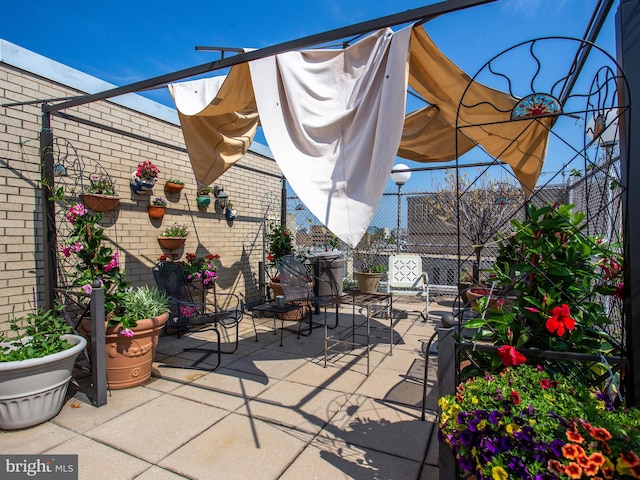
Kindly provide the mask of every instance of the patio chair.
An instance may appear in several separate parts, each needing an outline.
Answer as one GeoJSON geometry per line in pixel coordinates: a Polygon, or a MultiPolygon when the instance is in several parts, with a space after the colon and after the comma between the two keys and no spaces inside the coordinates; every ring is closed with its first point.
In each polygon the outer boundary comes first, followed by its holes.
{"type": "Polygon", "coordinates": [[[420,255],[410,254],[391,254],[389,259],[387,289],[387,293],[394,295],[406,295],[413,296],[425,301],[424,309],[419,311],[425,322],[428,318],[429,310],[429,283],[428,274],[422,270],[422,259],[420,255]]]}
{"type": "MultiPolygon", "coordinates": [[[[312,318],[312,308],[314,304],[313,278],[303,261],[293,255],[287,255],[276,259],[276,265],[280,278],[280,283],[287,303],[294,303],[298,305],[301,310],[309,319],[309,329],[307,333],[302,335],[307,335],[311,333],[313,327],[312,318]]],[[[302,318],[298,330],[298,338],[301,334],[302,324],[302,318]]]]}
{"type": "Polygon", "coordinates": [[[180,367],[165,364],[160,366],[213,371],[221,364],[221,353],[234,353],[238,347],[239,337],[238,326],[243,317],[243,304],[238,295],[231,293],[217,293],[215,281],[211,291],[213,302],[204,302],[206,291],[189,285],[182,269],[179,264],[168,262],[161,262],[152,268],[153,275],[159,289],[163,291],[169,296],[170,316],[167,326],[177,329],[179,335],[192,330],[214,330],[217,340],[217,349],[197,348],[187,348],[183,351],[200,351],[205,353],[190,366],[180,367]],[[219,326],[229,330],[235,328],[235,345],[232,351],[223,351],[221,347],[221,340],[219,326]],[[212,369],[199,365],[215,352],[217,356],[217,363],[212,369]],[[219,297],[227,297],[229,308],[221,309],[218,302],[219,297]],[[203,302],[195,301],[192,295],[192,291],[202,292],[203,302]]]}

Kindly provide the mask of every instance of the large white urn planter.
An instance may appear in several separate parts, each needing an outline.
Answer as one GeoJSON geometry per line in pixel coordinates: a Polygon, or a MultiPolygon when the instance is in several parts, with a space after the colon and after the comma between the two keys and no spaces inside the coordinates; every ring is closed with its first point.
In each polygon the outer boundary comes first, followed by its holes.
{"type": "Polygon", "coordinates": [[[8,362],[0,362],[0,430],[14,430],[33,426],[44,422],[56,416],[61,410],[72,374],[76,358],[86,347],[87,342],[82,336],[70,334],[64,336],[73,346],[66,350],[39,358],[8,362]]]}

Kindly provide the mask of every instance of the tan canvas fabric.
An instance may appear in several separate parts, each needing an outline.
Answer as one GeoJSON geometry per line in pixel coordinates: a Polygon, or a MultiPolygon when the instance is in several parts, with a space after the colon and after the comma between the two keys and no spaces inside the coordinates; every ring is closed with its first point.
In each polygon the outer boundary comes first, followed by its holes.
{"type": "Polygon", "coordinates": [[[459,136],[458,154],[462,154],[469,150],[474,143],[481,145],[492,156],[509,164],[527,194],[533,190],[541,171],[547,147],[548,129],[552,122],[551,118],[510,122],[511,111],[517,102],[513,97],[475,82],[466,90],[471,78],[461,70],[438,49],[422,27],[415,27],[412,32],[410,48],[410,63],[409,84],[432,105],[412,113],[406,117],[403,137],[398,156],[421,162],[452,160],[456,155],[456,120],[460,130],[468,139],[459,136]],[[464,106],[456,112],[464,93],[464,106]]]}
{"type": "Polygon", "coordinates": [[[199,89],[205,89],[205,83],[211,79],[199,80],[170,85],[170,89],[177,107],[186,146],[195,176],[199,184],[208,185],[212,183],[241,158],[247,151],[253,140],[259,121],[257,109],[248,64],[241,64],[233,67],[216,92],[216,88],[222,79],[219,79],[208,95],[197,95],[199,89]],[[182,111],[190,112],[185,115],[182,111]]]}

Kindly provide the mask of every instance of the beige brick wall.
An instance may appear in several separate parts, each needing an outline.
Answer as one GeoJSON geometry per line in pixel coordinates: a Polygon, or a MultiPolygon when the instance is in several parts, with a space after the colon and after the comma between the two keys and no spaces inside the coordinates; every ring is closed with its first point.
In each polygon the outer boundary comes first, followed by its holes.
{"type": "MultiPolygon", "coordinates": [[[[72,161],[78,158],[84,163],[84,179],[100,165],[116,180],[121,201],[118,210],[104,214],[103,226],[120,254],[121,263],[131,284],[153,284],[151,268],[163,252],[156,239],[173,221],[188,223],[190,234],[183,250],[177,253],[194,252],[200,256],[209,253],[219,253],[219,285],[222,290],[242,294],[246,303],[258,300],[258,263],[262,258],[262,226],[267,205],[280,199],[279,169],[273,160],[251,152],[214,183],[225,189],[240,215],[231,223],[212,205],[205,211],[197,210],[196,185],[187,154],[178,150],[139,140],[56,116],[51,117],[52,132],[57,141],[56,158],[72,161]],[[131,194],[128,179],[142,160],[150,160],[162,171],[152,193],[168,198],[170,205],[163,220],[151,220],[147,213],[149,197],[131,194]],[[187,184],[180,194],[166,194],[162,188],[168,177],[179,177],[187,184]],[[249,166],[253,170],[243,169],[242,165],[249,166]]],[[[41,126],[41,103],[0,108],[0,273],[0,331],[6,330],[6,321],[13,315],[22,316],[34,302],[42,302],[44,298],[43,239],[39,177],[39,134],[41,126]]],[[[182,134],[178,126],[106,101],[101,101],[68,109],[64,113],[137,134],[184,149],[182,134]]],[[[77,95],[76,91],[0,62],[0,104],[77,95]]],[[[71,176],[60,183],[70,192],[79,171],[70,168],[71,176]]],[[[271,218],[279,214],[279,205],[271,205],[271,218]]]]}

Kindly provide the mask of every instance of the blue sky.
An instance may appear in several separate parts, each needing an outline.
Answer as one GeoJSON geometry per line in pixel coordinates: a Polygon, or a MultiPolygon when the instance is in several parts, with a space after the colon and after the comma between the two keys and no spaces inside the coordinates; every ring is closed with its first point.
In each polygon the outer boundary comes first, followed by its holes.
{"type": "MultiPolygon", "coordinates": [[[[5,2],[0,9],[3,18],[0,37],[30,50],[119,86],[202,64],[218,59],[218,53],[194,51],[196,45],[260,48],[435,3],[428,0],[376,0],[272,1],[216,2],[196,0],[179,2],[157,1],[127,1],[93,2],[70,0],[55,2],[37,0],[5,2]]],[[[442,51],[471,76],[496,54],[520,42],[546,36],[582,37],[597,0],[498,0],[492,3],[445,15],[425,24],[426,30],[442,51]]],[[[617,8],[617,1],[596,44],[615,55],[614,15],[617,8]]],[[[173,107],[166,88],[146,95],[173,107]]],[[[423,106],[410,98],[410,109],[423,106]]],[[[413,162],[402,161],[410,166],[424,166],[413,162]]]]}

